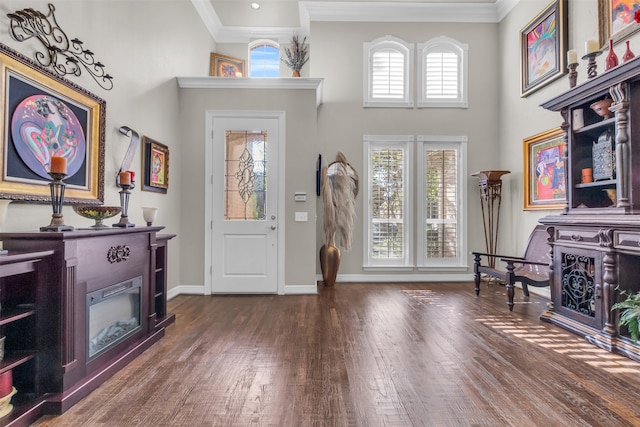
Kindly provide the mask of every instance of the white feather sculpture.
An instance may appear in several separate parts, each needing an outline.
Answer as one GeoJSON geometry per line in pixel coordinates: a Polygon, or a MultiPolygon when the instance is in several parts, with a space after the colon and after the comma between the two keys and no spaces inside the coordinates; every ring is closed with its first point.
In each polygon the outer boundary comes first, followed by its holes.
{"type": "Polygon", "coordinates": [[[353,232],[353,224],[355,217],[355,201],[358,191],[358,176],[354,169],[347,161],[343,153],[339,152],[336,157],[336,161],[323,168],[322,175],[322,188],[324,209],[323,213],[324,225],[324,242],[327,246],[339,244],[347,252],[351,247],[353,232]],[[327,173],[331,167],[331,174],[327,173]]]}

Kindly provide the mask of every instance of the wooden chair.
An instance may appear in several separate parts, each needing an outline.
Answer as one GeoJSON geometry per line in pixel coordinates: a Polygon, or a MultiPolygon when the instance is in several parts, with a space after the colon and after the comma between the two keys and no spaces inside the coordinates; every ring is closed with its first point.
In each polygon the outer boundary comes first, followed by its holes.
{"type": "Polygon", "coordinates": [[[522,257],[499,255],[494,255],[478,252],[472,252],[474,259],[475,292],[479,296],[480,290],[481,273],[498,279],[506,285],[509,310],[513,311],[514,301],[514,284],[518,282],[522,285],[524,296],[529,296],[528,286],[543,287],[549,286],[549,265],[551,261],[549,242],[549,236],[544,225],[537,225],[529,237],[522,257]],[[491,257],[506,264],[503,269],[490,265],[491,257]],[[484,256],[487,264],[481,264],[484,256]]]}

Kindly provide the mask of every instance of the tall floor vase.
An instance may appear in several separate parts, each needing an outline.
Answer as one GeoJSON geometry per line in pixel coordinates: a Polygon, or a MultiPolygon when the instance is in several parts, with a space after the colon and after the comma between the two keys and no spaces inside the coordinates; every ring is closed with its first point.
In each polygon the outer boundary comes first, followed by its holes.
{"type": "Polygon", "coordinates": [[[324,284],[327,287],[333,287],[335,284],[340,263],[340,258],[341,256],[339,248],[331,244],[329,245],[323,245],[320,250],[320,263],[324,284]]]}

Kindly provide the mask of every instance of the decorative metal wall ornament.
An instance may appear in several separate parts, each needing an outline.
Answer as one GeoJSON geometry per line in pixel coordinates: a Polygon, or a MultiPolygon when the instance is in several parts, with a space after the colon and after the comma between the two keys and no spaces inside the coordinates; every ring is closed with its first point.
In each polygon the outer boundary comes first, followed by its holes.
{"type": "Polygon", "coordinates": [[[101,62],[95,60],[93,51],[83,48],[83,42],[76,38],[70,40],[58,24],[54,14],[55,7],[49,2],[49,14],[45,15],[41,12],[29,8],[6,14],[10,19],[9,33],[14,40],[21,42],[33,38],[41,42],[47,52],[35,52],[34,56],[39,65],[51,69],[61,76],[73,75],[81,76],[83,67],[93,79],[105,90],[109,90],[113,88],[112,76],[105,73],[104,66],[101,62]]]}

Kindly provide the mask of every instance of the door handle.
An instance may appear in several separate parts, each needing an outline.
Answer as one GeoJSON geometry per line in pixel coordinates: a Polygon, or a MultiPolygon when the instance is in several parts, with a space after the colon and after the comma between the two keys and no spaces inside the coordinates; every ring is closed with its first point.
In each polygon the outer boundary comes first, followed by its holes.
{"type": "Polygon", "coordinates": [[[274,226],[273,224],[270,228],[272,229],[270,230],[275,230],[276,228],[275,224],[274,226]]]}

